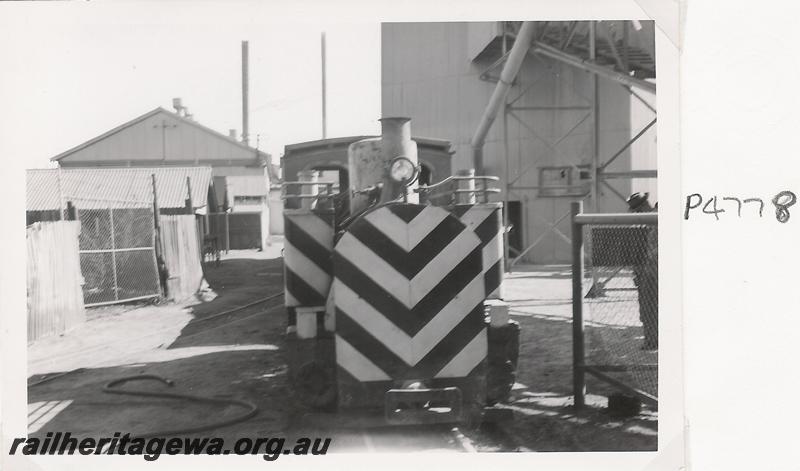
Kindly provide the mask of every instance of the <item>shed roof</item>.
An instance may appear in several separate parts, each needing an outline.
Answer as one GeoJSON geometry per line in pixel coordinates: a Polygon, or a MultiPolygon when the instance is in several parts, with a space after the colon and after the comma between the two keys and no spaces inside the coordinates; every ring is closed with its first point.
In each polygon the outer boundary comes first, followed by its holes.
{"type": "Polygon", "coordinates": [[[156,186],[159,208],[184,208],[187,195],[187,176],[191,181],[193,207],[199,208],[207,205],[208,188],[212,184],[211,167],[155,167],[153,168],[78,168],[42,169],[28,170],[26,175],[27,211],[57,210],[69,201],[79,208],[136,207],[152,205],[153,200],[152,175],[156,176],[156,186]]]}
{"type": "MultiPolygon", "coordinates": [[[[89,159],[82,153],[85,149],[96,148],[108,142],[113,142],[116,146],[122,143],[116,140],[127,133],[135,132],[139,124],[159,116],[166,119],[170,122],[186,125],[188,129],[193,129],[196,135],[207,136],[216,143],[221,143],[223,148],[230,149],[240,155],[244,152],[253,156],[252,160],[254,164],[266,166],[271,181],[277,178],[269,164],[272,157],[267,153],[252,147],[234,138],[205,126],[194,120],[160,107],[152,110],[51,158],[52,161],[57,161],[62,167],[86,166],[93,167],[99,164],[113,166],[116,159],[120,160],[119,165],[126,165],[126,161],[134,161],[148,165],[153,165],[147,162],[154,159],[154,155],[133,155],[122,158],[117,156],[111,157],[105,154],[99,163],[89,159]]],[[[127,140],[142,141],[142,135],[137,135],[127,140]]],[[[198,138],[190,139],[189,144],[195,145],[198,138]]],[[[177,161],[190,159],[178,157],[177,161]]],[[[204,163],[205,158],[201,158],[199,163],[204,163]]],[[[176,160],[173,156],[169,160],[176,160]]]]}

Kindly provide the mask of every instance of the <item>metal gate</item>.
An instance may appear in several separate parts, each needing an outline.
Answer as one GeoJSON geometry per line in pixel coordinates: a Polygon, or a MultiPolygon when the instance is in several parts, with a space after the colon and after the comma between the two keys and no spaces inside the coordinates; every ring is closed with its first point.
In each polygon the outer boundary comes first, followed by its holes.
{"type": "Polygon", "coordinates": [[[80,199],[74,201],[77,219],[82,223],[79,244],[81,271],[84,279],[83,288],[85,306],[95,306],[155,297],[161,294],[155,251],[155,238],[154,215],[152,205],[119,201],[109,201],[80,199]]]}

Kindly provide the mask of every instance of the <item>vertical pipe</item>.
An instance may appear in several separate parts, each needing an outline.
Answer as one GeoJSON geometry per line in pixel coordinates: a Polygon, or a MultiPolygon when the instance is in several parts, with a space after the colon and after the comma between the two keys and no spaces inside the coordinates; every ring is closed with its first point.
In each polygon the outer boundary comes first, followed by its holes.
{"type": "Polygon", "coordinates": [[[582,408],[585,402],[584,356],[585,358],[584,345],[583,298],[582,284],[584,267],[583,234],[582,226],[575,222],[575,216],[581,213],[583,209],[583,201],[571,202],[572,228],[572,306],[573,313],[572,324],[573,348],[573,383],[574,405],[576,410],[582,408]]]}
{"type": "Polygon", "coordinates": [[[242,140],[245,145],[249,145],[249,56],[249,50],[248,41],[242,41],[241,47],[242,61],[242,119],[243,125],[242,140]]]}
{"type": "Polygon", "coordinates": [[[322,139],[327,139],[326,100],[326,37],[325,32],[321,32],[321,70],[322,104],[322,139]]]}
{"type": "MultiPolygon", "coordinates": [[[[592,163],[591,167],[592,173],[591,193],[592,209],[595,213],[599,212],[599,109],[598,76],[595,74],[591,74],[592,102],[592,131],[591,135],[592,143],[592,163]]],[[[593,63],[596,59],[596,21],[591,21],[589,25],[590,29],[589,45],[589,58],[593,63]]]]}
{"type": "Polygon", "coordinates": [[[509,53],[497,84],[484,111],[470,143],[473,155],[473,167],[479,172],[483,173],[483,147],[488,133],[496,117],[497,113],[502,105],[521,67],[529,49],[534,33],[535,23],[527,20],[521,26],[514,43],[509,53]]]}

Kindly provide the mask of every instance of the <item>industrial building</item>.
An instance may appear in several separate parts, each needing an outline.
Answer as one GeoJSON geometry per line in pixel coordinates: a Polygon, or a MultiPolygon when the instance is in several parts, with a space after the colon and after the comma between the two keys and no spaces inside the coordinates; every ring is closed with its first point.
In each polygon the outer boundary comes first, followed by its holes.
{"type": "Polygon", "coordinates": [[[654,22],[609,21],[532,21],[517,54],[513,50],[521,29],[521,22],[450,23],[386,23],[382,25],[382,116],[410,116],[415,136],[430,136],[451,141],[454,150],[453,171],[475,167],[477,174],[500,176],[501,200],[506,203],[509,231],[509,263],[564,263],[570,260],[569,206],[572,201],[585,200],[587,207],[596,212],[626,211],[625,199],[634,191],[650,191],[651,202],[657,198],[655,181],[655,73],[654,22]],[[496,93],[503,101],[492,101],[496,93]]]}
{"type": "Polygon", "coordinates": [[[52,158],[62,168],[157,167],[174,167],[199,166],[210,167],[220,211],[208,215],[209,224],[205,231],[217,237],[222,247],[228,249],[260,248],[269,243],[269,184],[277,179],[268,154],[237,140],[235,130],[225,135],[204,126],[193,119],[179,99],[174,99],[175,113],[159,107],[52,158]]]}

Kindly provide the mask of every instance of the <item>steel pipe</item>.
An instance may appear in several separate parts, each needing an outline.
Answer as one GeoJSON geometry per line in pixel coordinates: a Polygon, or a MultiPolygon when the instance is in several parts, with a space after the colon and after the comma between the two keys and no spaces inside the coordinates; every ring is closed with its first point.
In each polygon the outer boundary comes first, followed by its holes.
{"type": "Polygon", "coordinates": [[[590,72],[625,85],[642,89],[652,93],[656,93],[656,84],[629,76],[604,66],[598,65],[590,61],[564,52],[558,49],[543,43],[536,41],[531,46],[531,52],[545,56],[590,72]]]}
{"type": "Polygon", "coordinates": [[[534,22],[527,21],[523,23],[516,37],[514,44],[508,54],[508,58],[503,68],[498,82],[486,107],[470,143],[473,151],[473,161],[474,167],[478,173],[483,173],[483,146],[487,135],[495,119],[498,112],[503,105],[510,88],[520,69],[534,36],[534,22]]]}

